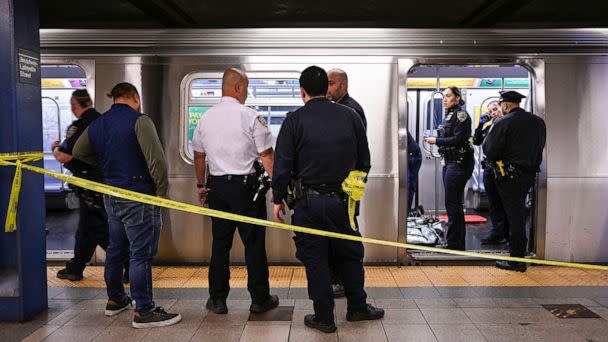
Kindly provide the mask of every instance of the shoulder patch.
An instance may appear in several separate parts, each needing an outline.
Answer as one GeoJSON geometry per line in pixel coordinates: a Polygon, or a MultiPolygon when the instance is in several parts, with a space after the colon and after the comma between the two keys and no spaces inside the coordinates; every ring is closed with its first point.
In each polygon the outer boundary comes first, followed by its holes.
{"type": "Polygon", "coordinates": [[[457,118],[460,122],[464,122],[468,117],[468,115],[466,111],[458,111],[457,114],[457,118]]]}
{"type": "Polygon", "coordinates": [[[260,115],[256,117],[258,118],[257,119],[260,123],[261,124],[265,127],[268,128],[268,125],[265,119],[260,115]]]}
{"type": "Polygon", "coordinates": [[[78,133],[78,127],[74,125],[70,125],[68,129],[66,135],[66,139],[68,139],[72,137],[77,131],[78,133]]]}

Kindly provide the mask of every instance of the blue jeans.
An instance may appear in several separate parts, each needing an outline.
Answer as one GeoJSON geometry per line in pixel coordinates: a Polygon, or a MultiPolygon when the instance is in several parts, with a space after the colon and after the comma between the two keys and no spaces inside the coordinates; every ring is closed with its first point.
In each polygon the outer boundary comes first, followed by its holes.
{"type": "Polygon", "coordinates": [[[421,167],[422,162],[422,158],[420,154],[411,154],[408,159],[408,209],[411,210],[413,206],[414,195],[418,190],[418,177],[419,171],[421,167]]]}
{"type": "Polygon", "coordinates": [[[130,290],[132,298],[137,302],[135,310],[142,314],[146,314],[154,309],[152,285],[152,276],[151,263],[157,252],[162,222],[160,207],[141,203],[110,196],[104,194],[104,203],[108,215],[109,227],[109,244],[106,251],[105,268],[105,278],[108,298],[117,301],[124,301],[127,296],[122,281],[122,274],[123,264],[130,259],[130,290]]]}

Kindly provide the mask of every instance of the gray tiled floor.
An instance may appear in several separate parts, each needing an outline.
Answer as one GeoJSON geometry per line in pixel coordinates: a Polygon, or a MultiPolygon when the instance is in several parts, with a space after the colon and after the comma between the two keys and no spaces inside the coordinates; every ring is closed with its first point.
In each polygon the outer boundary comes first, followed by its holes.
{"type": "Polygon", "coordinates": [[[171,327],[139,330],[131,328],[132,312],[125,312],[115,317],[104,317],[105,293],[100,289],[84,289],[68,288],[49,290],[49,309],[31,321],[23,323],[0,323],[0,341],[68,341],[103,341],[116,342],[139,341],[247,341],[262,342],[285,341],[319,341],[326,342],[349,341],[534,341],[608,341],[608,289],[604,287],[580,287],[528,288],[522,287],[498,288],[429,287],[425,288],[377,288],[368,290],[369,303],[385,308],[386,314],[382,321],[350,322],[345,321],[346,303],[344,299],[336,300],[335,308],[338,333],[324,334],[304,326],[303,317],[313,311],[306,289],[272,289],[281,299],[281,306],[294,306],[292,322],[248,322],[250,300],[245,289],[232,290],[228,302],[229,315],[217,315],[207,312],[203,307],[208,294],[207,289],[155,289],[156,304],[182,314],[183,322],[171,327]],[[565,304],[569,303],[584,305],[603,318],[591,319],[558,319],[543,308],[541,304],[565,304]]]}

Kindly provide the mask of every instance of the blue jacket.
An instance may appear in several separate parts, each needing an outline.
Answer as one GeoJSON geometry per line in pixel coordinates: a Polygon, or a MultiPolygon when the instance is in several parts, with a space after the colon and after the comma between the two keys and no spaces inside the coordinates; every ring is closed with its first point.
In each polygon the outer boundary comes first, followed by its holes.
{"type": "Polygon", "coordinates": [[[106,184],[129,190],[151,195],[156,195],[155,184],[139,144],[135,131],[135,123],[142,114],[136,111],[127,105],[121,104],[113,104],[111,108],[89,126],[88,133],[91,146],[93,150],[98,157],[106,184]]]}

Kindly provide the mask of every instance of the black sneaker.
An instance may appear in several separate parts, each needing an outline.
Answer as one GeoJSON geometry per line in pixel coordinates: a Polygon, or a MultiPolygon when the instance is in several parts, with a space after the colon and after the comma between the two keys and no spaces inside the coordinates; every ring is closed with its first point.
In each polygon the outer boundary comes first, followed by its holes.
{"type": "Polygon", "coordinates": [[[217,314],[227,314],[228,310],[225,299],[218,298],[216,299],[209,298],[206,303],[206,307],[208,310],[213,312],[217,314]]]}
{"type": "Polygon", "coordinates": [[[513,271],[522,272],[526,272],[527,268],[527,264],[518,262],[502,261],[496,261],[496,267],[500,269],[513,271]]]}
{"type": "Polygon", "coordinates": [[[367,304],[366,310],[360,311],[348,311],[346,315],[347,322],[348,321],[376,320],[384,317],[384,310],[380,308],[377,308],[371,305],[367,304]]]}
{"type": "Polygon", "coordinates": [[[504,244],[508,242],[505,238],[497,237],[488,237],[490,238],[485,238],[481,239],[481,244],[484,245],[497,245],[504,244]]]}
{"type": "Polygon", "coordinates": [[[112,299],[108,299],[106,306],[105,313],[106,316],[114,316],[128,309],[132,304],[132,299],[128,297],[126,297],[126,299],[122,302],[117,301],[112,299]]]}
{"type": "Polygon", "coordinates": [[[79,281],[83,279],[83,275],[82,272],[78,273],[74,273],[70,271],[66,268],[65,268],[58,271],[56,276],[60,279],[66,279],[72,281],[79,281]]]}
{"type": "Polygon", "coordinates": [[[136,311],[133,319],[132,326],[135,328],[145,328],[160,327],[169,326],[180,322],[182,318],[180,314],[168,313],[161,307],[156,307],[154,310],[144,315],[140,315],[140,313],[136,311]]]}
{"type": "Polygon", "coordinates": [[[255,313],[262,313],[270,310],[277,307],[279,303],[279,299],[278,296],[274,295],[270,295],[267,300],[263,303],[259,304],[251,304],[250,308],[250,312],[255,313]]]}
{"type": "Polygon", "coordinates": [[[343,285],[341,284],[332,284],[333,296],[335,298],[340,298],[345,296],[345,290],[343,285]]]}
{"type": "Polygon", "coordinates": [[[337,329],[335,323],[322,323],[316,320],[316,318],[314,314],[310,314],[305,316],[304,321],[305,325],[308,327],[316,329],[325,333],[332,333],[336,331],[337,329]]]}

